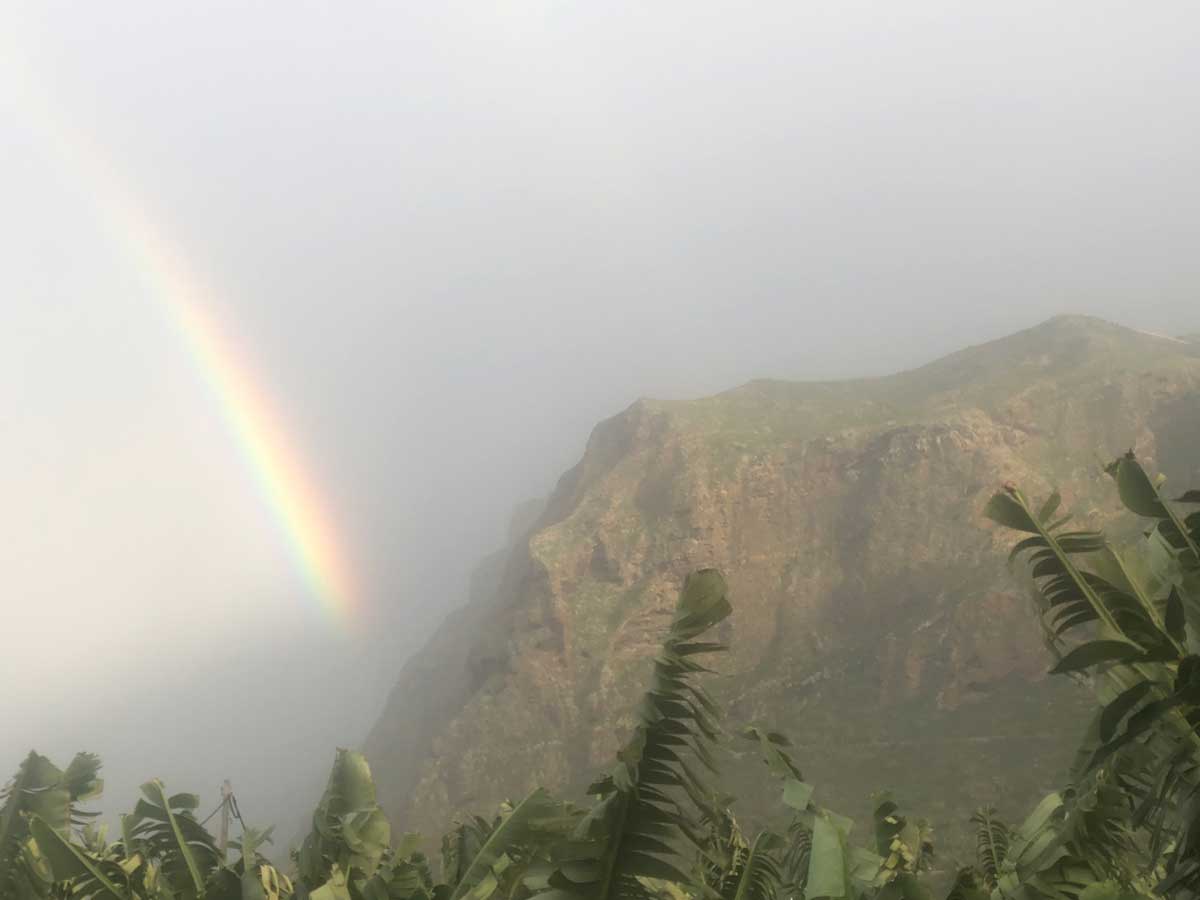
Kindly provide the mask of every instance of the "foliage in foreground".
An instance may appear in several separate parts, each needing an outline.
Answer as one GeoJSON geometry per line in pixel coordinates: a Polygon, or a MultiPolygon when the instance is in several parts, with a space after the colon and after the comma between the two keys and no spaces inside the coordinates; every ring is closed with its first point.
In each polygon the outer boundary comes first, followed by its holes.
{"type": "MultiPolygon", "coordinates": [[[[242,836],[221,847],[196,817],[198,799],[149,781],[133,814],[121,817],[121,837],[111,842],[78,806],[100,793],[99,760],[82,753],[63,771],[32,753],[0,798],[0,900],[38,898],[136,900],[581,900],[930,900],[931,833],[884,796],[877,805],[868,847],[851,842],[853,822],[817,804],[782,735],[752,726],[743,732],[780,786],[780,823],[747,838],[716,784],[720,710],[698,681],[706,670],[697,659],[725,648],[704,636],[731,613],[724,580],[714,569],[689,575],[637,712],[637,724],[612,768],[589,788],[593,803],[584,810],[538,790],[489,819],[476,816],[454,823],[442,840],[438,876],[413,833],[394,839],[362,755],[340,749],[307,838],[294,856],[294,879],[276,870],[259,851],[271,834],[242,825],[242,836]]],[[[1021,825],[1011,828],[986,807],[972,818],[978,859],[958,872],[947,900],[1120,900],[1151,896],[1196,900],[1200,877],[1200,511],[1184,516],[1179,507],[1200,503],[1197,490],[1170,502],[1131,454],[1109,466],[1123,504],[1150,525],[1133,547],[1114,548],[1101,532],[1068,530],[1057,492],[1035,509],[1014,486],[993,496],[986,515],[1023,535],[1011,555],[1026,566],[1057,672],[1087,681],[1101,704],[1067,786],[1045,798],[1021,825]]]]}
{"type": "Polygon", "coordinates": [[[1189,491],[1171,501],[1130,452],[1107,467],[1126,508],[1147,521],[1147,529],[1131,547],[1114,548],[1101,532],[1066,529],[1071,516],[1058,516],[1059,496],[1056,492],[1037,509],[1013,486],[993,497],[986,512],[993,520],[1025,534],[1011,554],[1025,563],[1042,620],[1047,645],[1057,661],[1053,671],[1079,677],[1093,687],[1101,704],[1077,758],[1069,787],[1047,798],[1010,842],[997,882],[999,892],[1011,894],[1018,886],[1051,897],[1080,895],[1096,882],[1115,883],[1127,891],[1156,892],[1181,900],[1192,900],[1200,889],[1200,524],[1200,511],[1185,515],[1181,509],[1200,502],[1200,491],[1189,491]]]}

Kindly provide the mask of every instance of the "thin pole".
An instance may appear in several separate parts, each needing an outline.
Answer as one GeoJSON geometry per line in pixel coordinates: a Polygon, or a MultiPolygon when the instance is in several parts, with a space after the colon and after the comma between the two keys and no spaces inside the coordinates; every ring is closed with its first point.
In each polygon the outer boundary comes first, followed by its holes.
{"type": "Polygon", "coordinates": [[[226,778],[223,782],[221,789],[222,801],[217,843],[220,861],[224,862],[226,857],[231,808],[232,788],[230,781],[226,778]]]}

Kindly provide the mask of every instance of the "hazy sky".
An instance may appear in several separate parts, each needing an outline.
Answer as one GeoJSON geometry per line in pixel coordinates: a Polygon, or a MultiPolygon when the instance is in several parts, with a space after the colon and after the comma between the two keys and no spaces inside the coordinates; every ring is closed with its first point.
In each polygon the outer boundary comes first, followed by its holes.
{"type": "Polygon", "coordinates": [[[286,817],[341,744],[360,742],[404,657],[461,596],[469,567],[500,542],[513,505],[546,492],[579,454],[592,425],[643,395],[688,397],[760,377],[823,377],[894,371],[1067,311],[1088,312],[1154,331],[1200,331],[1200,7],[1189,3],[687,2],[61,2],[4,0],[0,12],[0,561],[5,576],[0,677],[0,771],[11,769],[30,745],[65,758],[74,748],[100,751],[109,763],[108,809],[132,807],[136,781],[157,774],[209,798],[229,775],[252,821],[286,817]],[[250,465],[170,317],[161,282],[147,276],[143,242],[110,207],[116,183],[193,271],[202,307],[224,325],[305,461],[362,589],[354,627],[323,613],[309,595],[250,465]]]}

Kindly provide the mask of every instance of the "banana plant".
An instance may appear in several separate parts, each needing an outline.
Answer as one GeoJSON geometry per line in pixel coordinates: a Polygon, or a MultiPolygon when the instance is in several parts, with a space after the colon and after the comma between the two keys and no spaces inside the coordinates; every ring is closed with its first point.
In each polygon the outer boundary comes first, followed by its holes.
{"type": "Polygon", "coordinates": [[[1095,688],[1102,705],[1082,746],[1069,789],[1047,800],[1054,813],[1027,821],[1013,838],[996,891],[1007,897],[1032,889],[1041,895],[1074,897],[1089,883],[1116,884],[1121,891],[1140,892],[1163,854],[1166,860],[1154,889],[1182,900],[1200,895],[1200,630],[1200,512],[1185,513],[1187,507],[1200,503],[1200,492],[1190,491],[1171,501],[1162,493],[1163,479],[1152,479],[1131,452],[1106,467],[1126,509],[1152,523],[1130,547],[1114,548],[1100,531],[1064,531],[1065,518],[1055,518],[1061,497],[1055,492],[1036,512],[1021,492],[1011,484],[990,499],[986,512],[994,521],[1030,535],[1016,543],[1010,559],[1024,559],[1056,661],[1053,672],[1081,675],[1095,688]]]}
{"type": "Polygon", "coordinates": [[[699,639],[731,613],[725,580],[715,569],[692,572],[685,580],[670,629],[654,662],[650,686],[639,705],[634,733],[619,752],[615,766],[588,790],[597,800],[570,836],[556,851],[555,868],[539,896],[545,900],[613,900],[651,896],[644,878],[687,884],[690,878],[683,870],[687,853],[703,846],[700,817],[715,815],[711,793],[698,768],[715,769],[710,746],[717,736],[716,705],[693,678],[705,670],[695,657],[724,649],[723,644],[699,639]]]}
{"type": "Polygon", "coordinates": [[[505,898],[512,898],[516,894],[529,895],[525,887],[528,875],[534,877],[550,863],[549,850],[570,834],[582,816],[580,811],[551,797],[547,792],[539,787],[513,808],[507,809],[485,835],[464,867],[461,863],[455,882],[445,886],[449,889],[448,900],[487,900],[500,890],[505,898]]]}
{"type": "MultiPolygon", "coordinates": [[[[14,897],[45,897],[93,900],[287,900],[293,893],[291,882],[262,856],[258,849],[270,840],[271,831],[245,827],[241,839],[230,844],[241,853],[235,862],[222,865],[213,839],[193,815],[199,800],[192,794],[168,795],[160,781],[150,781],[142,786],[143,796],[132,814],[121,817],[121,840],[108,844],[106,827],[93,828],[71,802],[64,806],[61,795],[76,799],[93,796],[99,791],[98,759],[82,754],[62,775],[59,790],[44,790],[38,796],[37,808],[26,809],[28,836],[23,850],[27,870],[37,876],[35,893],[13,893],[14,897]]],[[[38,759],[32,771],[51,772],[38,759]]]]}
{"type": "Polygon", "coordinates": [[[697,852],[693,880],[706,896],[718,892],[727,875],[737,864],[738,859],[748,853],[749,847],[730,805],[733,801],[733,797],[720,797],[715,802],[715,814],[701,818],[705,832],[704,846],[697,852]]]}
{"type": "MultiPolygon", "coordinates": [[[[1052,793],[1043,799],[1025,821],[1011,833],[1006,855],[997,872],[996,887],[992,893],[992,898],[1019,898],[1023,900],[1075,900],[1091,885],[1106,881],[1112,869],[1111,861],[1103,858],[1093,844],[1071,840],[1070,823],[1073,814],[1072,791],[1052,793]]],[[[1129,873],[1117,873],[1117,879],[1129,873]]]]}
{"type": "Polygon", "coordinates": [[[166,886],[158,883],[152,867],[148,867],[140,856],[125,857],[118,854],[102,856],[73,841],[41,817],[35,815],[30,818],[31,833],[38,853],[46,860],[60,894],[76,900],[154,900],[175,896],[166,886]]]}
{"type": "Polygon", "coordinates": [[[45,896],[52,883],[52,874],[44,857],[31,842],[30,820],[35,816],[60,833],[66,833],[95,815],[78,810],[78,804],[94,798],[102,792],[103,782],[98,776],[101,761],[94,754],[78,753],[65,770],[61,770],[40,754],[31,751],[0,796],[0,896],[20,898],[45,896]]]}
{"type": "Polygon", "coordinates": [[[126,850],[154,863],[165,888],[181,900],[200,900],[206,896],[208,881],[220,867],[220,853],[213,838],[194,816],[200,800],[196,795],[188,793],[168,795],[162,782],[156,779],[141,785],[142,794],[132,814],[122,820],[123,829],[127,837],[126,850]]]}
{"type": "Polygon", "coordinates": [[[434,884],[425,857],[417,851],[419,835],[408,834],[395,850],[389,846],[391,826],[378,803],[368,763],[360,753],[339,749],[324,796],[314,814],[314,827],[295,859],[310,900],[487,900],[496,894],[508,900],[525,897],[532,892],[525,884],[550,864],[549,848],[561,842],[577,825],[582,813],[538,788],[516,805],[504,804],[491,822],[475,815],[457,824],[443,839],[443,883],[434,884]]]}
{"type": "Polygon", "coordinates": [[[925,890],[915,875],[924,868],[924,855],[929,851],[928,832],[921,822],[910,827],[887,797],[876,808],[877,837],[886,830],[886,841],[879,840],[876,851],[850,843],[853,820],[813,803],[814,787],[808,783],[786,749],[792,745],[785,735],[752,726],[742,730],[742,736],[756,742],[767,770],[782,783],[781,801],[791,814],[784,837],[776,846],[780,881],[776,892],[788,898],[844,900],[881,896],[903,896],[913,900],[925,900],[925,890]]]}
{"type": "Polygon", "coordinates": [[[238,851],[238,857],[235,862],[222,864],[210,874],[206,887],[206,900],[285,900],[293,894],[294,888],[290,879],[274,867],[260,852],[261,847],[271,842],[273,828],[259,829],[243,825],[243,832],[240,838],[229,842],[229,848],[238,851]]]}
{"type": "Polygon", "coordinates": [[[391,826],[377,799],[369,765],[361,753],[339,748],[325,791],[313,815],[313,827],[295,858],[300,879],[312,892],[328,887],[328,892],[335,894],[343,883],[355,878],[370,879],[388,852],[391,836],[391,826]]]}
{"type": "MultiPolygon", "coordinates": [[[[780,892],[788,897],[797,897],[804,893],[810,870],[815,818],[824,812],[812,803],[813,787],[805,781],[802,773],[788,752],[791,742],[784,734],[748,725],[740,732],[740,736],[756,743],[760,757],[770,774],[782,783],[781,801],[791,814],[779,852],[780,892]]],[[[822,856],[822,865],[830,865],[831,873],[817,873],[818,880],[832,877],[832,870],[845,874],[845,860],[835,861],[828,852],[822,856]]],[[[849,831],[846,821],[836,816],[828,821],[849,831]]]]}
{"type": "Polygon", "coordinates": [[[454,821],[451,828],[443,836],[441,844],[441,869],[442,883],[454,888],[461,882],[475,856],[487,841],[506,809],[502,806],[500,813],[495,820],[490,821],[478,815],[468,815],[454,821]]]}
{"type": "Polygon", "coordinates": [[[930,868],[933,851],[932,832],[924,820],[912,820],[901,814],[898,805],[885,793],[874,811],[876,850],[881,860],[874,882],[878,889],[878,900],[931,900],[929,891],[919,875],[930,868]]]}
{"type": "MultiPolygon", "coordinates": [[[[343,884],[340,889],[348,896],[360,896],[366,900],[435,900],[445,900],[448,889],[442,885],[435,885],[431,870],[423,853],[419,852],[420,834],[409,833],[404,835],[398,847],[388,852],[373,876],[359,883],[353,894],[349,885],[343,884]]],[[[314,893],[318,900],[323,896],[336,897],[340,895],[332,889],[328,894],[314,893]]]]}

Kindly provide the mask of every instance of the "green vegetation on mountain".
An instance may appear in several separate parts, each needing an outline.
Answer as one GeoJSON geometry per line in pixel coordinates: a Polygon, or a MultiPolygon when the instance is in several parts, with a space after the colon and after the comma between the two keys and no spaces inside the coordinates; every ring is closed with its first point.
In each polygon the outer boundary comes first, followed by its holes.
{"type": "MultiPolygon", "coordinates": [[[[634,725],[609,770],[588,789],[592,803],[584,810],[537,787],[518,804],[504,803],[491,821],[477,816],[454,823],[443,837],[440,880],[411,833],[395,843],[364,756],[340,749],[302,848],[294,854],[295,882],[258,854],[271,835],[244,825],[240,839],[218,842],[195,817],[199,799],[149,781],[133,814],[121,818],[121,840],[110,843],[78,806],[100,790],[97,759],[81,753],[64,772],[32,752],[3,793],[0,809],[0,889],[5,900],[91,898],[117,900],[507,900],[931,900],[936,842],[927,821],[908,818],[890,797],[877,797],[870,833],[856,839],[853,821],[815,802],[820,791],[804,779],[787,738],[755,725],[741,731],[763,763],[775,799],[772,821],[747,840],[721,783],[722,709],[700,682],[710,671],[698,660],[729,648],[713,639],[733,613],[724,576],[708,568],[688,574],[634,714],[634,725]]],[[[1036,506],[1011,482],[988,501],[986,516],[1021,535],[1009,558],[1023,561],[1055,673],[1083,681],[1100,701],[1066,784],[1042,799],[1019,826],[1008,826],[991,807],[978,809],[970,822],[975,861],[957,868],[946,900],[1194,900],[1200,885],[1200,489],[1171,499],[1130,452],[1107,467],[1124,506],[1149,527],[1138,537],[1116,544],[1098,530],[1073,527],[1057,490],[1036,506]]],[[[230,794],[216,810],[241,816],[230,794]]]]}
{"type": "MultiPolygon", "coordinates": [[[[931,821],[946,853],[966,856],[973,846],[957,825],[984,803],[1013,819],[1063,780],[1092,699],[1069,679],[1046,679],[1036,618],[1003,564],[1011,538],[979,515],[997,485],[1009,478],[1040,495],[1058,486],[1081,520],[1097,528],[1118,521],[1103,461],[1132,446],[1176,483],[1200,483],[1200,347],[1081,317],[1065,317],[897,376],[818,384],[759,381],[706,400],[640,403],[597,427],[579,464],[563,477],[540,517],[475,584],[472,599],[409,661],[365,748],[374,764],[382,806],[396,819],[429,832],[445,819],[543,786],[564,796],[580,796],[627,729],[676,586],[689,570],[711,566],[727,572],[739,612],[719,629],[731,652],[710,689],[727,710],[733,731],[762,720],[795,737],[797,753],[830,804],[864,821],[872,814],[871,793],[897,784],[931,821]]],[[[738,766],[728,776],[750,826],[763,825],[775,803],[773,794],[738,766]]]]}

